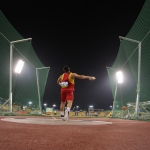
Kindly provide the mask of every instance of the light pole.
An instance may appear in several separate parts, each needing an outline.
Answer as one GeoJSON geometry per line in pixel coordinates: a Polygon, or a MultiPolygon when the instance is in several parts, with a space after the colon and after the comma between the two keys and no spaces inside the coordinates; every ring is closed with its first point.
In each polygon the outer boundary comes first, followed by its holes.
{"type": "Polygon", "coordinates": [[[78,110],[79,106],[76,106],[78,112],[78,110]]]}
{"type": "Polygon", "coordinates": [[[9,79],[10,77],[9,82],[9,106],[10,104],[9,109],[10,113],[12,113],[12,69],[13,65],[12,67],[13,63],[13,58],[12,60],[13,54],[13,47],[15,43],[17,43],[26,41],[30,41],[33,39],[29,38],[27,39],[19,40],[10,42],[10,75],[9,79]]]}
{"type": "Polygon", "coordinates": [[[136,40],[130,39],[125,37],[119,36],[119,39],[125,40],[133,42],[138,43],[138,75],[137,88],[137,92],[136,105],[135,114],[136,112],[136,117],[137,119],[139,115],[138,111],[139,109],[139,105],[140,93],[140,81],[141,67],[141,42],[136,40]]]}
{"type": "Polygon", "coordinates": [[[46,108],[47,104],[45,103],[44,102],[45,112],[46,114],[46,108]]]}
{"type": "Polygon", "coordinates": [[[32,103],[30,100],[29,105],[29,106],[33,104],[32,103]]]}
{"type": "Polygon", "coordinates": [[[53,107],[53,109],[57,106],[54,104],[53,107]]]}
{"type": "Polygon", "coordinates": [[[93,105],[90,105],[88,109],[88,114],[90,114],[90,112],[94,112],[93,105]]]}
{"type": "Polygon", "coordinates": [[[118,82],[119,84],[123,82],[123,78],[122,73],[123,72],[119,71],[117,72],[116,73],[117,80],[116,85],[115,92],[113,105],[112,112],[112,118],[114,115],[115,104],[116,100],[117,90],[118,82]]]}

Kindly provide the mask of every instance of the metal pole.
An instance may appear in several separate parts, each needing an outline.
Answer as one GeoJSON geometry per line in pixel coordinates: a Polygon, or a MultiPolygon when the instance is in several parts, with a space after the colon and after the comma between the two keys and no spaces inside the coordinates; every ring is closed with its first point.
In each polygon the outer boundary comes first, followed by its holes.
{"type": "Polygon", "coordinates": [[[40,113],[42,114],[41,106],[40,93],[39,85],[38,74],[37,69],[36,67],[36,71],[37,83],[38,93],[39,103],[40,113]]]}
{"type": "Polygon", "coordinates": [[[119,39],[125,40],[138,43],[141,42],[136,40],[130,39],[125,37],[119,36],[119,39]]]}
{"type": "Polygon", "coordinates": [[[136,106],[135,111],[136,117],[137,119],[139,115],[138,110],[139,112],[139,107],[140,93],[140,81],[141,67],[141,42],[136,40],[131,39],[120,36],[119,35],[119,39],[128,40],[129,41],[138,43],[138,51],[139,49],[138,54],[138,74],[137,89],[137,95],[136,102],[136,106]]]}
{"type": "Polygon", "coordinates": [[[116,71],[118,69],[115,69],[111,67],[106,66],[107,69],[111,69],[116,71]]]}
{"type": "Polygon", "coordinates": [[[26,39],[18,40],[10,42],[11,43],[17,43],[27,41],[31,41],[32,39],[33,38],[28,38],[26,39]]]}
{"type": "MultiPolygon", "coordinates": [[[[112,111],[112,117],[114,117],[114,113],[115,103],[117,91],[117,86],[118,82],[117,84],[118,80],[116,83],[116,85],[115,92],[113,104],[112,111]]],[[[116,71],[118,69],[115,69],[111,67],[106,66],[107,69],[111,69],[116,71]]]]}
{"type": "Polygon", "coordinates": [[[50,69],[50,67],[42,67],[40,68],[36,68],[36,72],[37,82],[38,94],[39,102],[39,106],[41,114],[42,114],[41,102],[40,93],[39,81],[38,74],[37,70],[40,69],[50,69]]]}
{"type": "Polygon", "coordinates": [[[50,69],[50,67],[42,67],[40,68],[35,68],[38,69],[50,69]]]}
{"type": "Polygon", "coordinates": [[[136,116],[138,119],[139,113],[138,114],[139,111],[139,106],[140,92],[140,81],[141,67],[141,42],[139,42],[138,46],[139,50],[138,59],[138,77],[137,88],[137,92],[136,105],[136,116]]]}
{"type": "Polygon", "coordinates": [[[11,114],[12,112],[12,68],[13,66],[12,67],[13,61],[12,62],[13,53],[13,44],[15,43],[22,42],[30,40],[31,42],[32,38],[27,38],[29,39],[24,39],[10,42],[10,74],[9,87],[9,110],[11,114]]]}
{"type": "Polygon", "coordinates": [[[117,87],[118,83],[116,81],[116,85],[114,98],[112,111],[112,117],[114,117],[114,114],[115,104],[117,92],[117,87]]]}
{"type": "Polygon", "coordinates": [[[12,61],[13,49],[13,45],[11,42],[10,47],[10,74],[9,87],[9,112],[12,113],[12,61]]]}

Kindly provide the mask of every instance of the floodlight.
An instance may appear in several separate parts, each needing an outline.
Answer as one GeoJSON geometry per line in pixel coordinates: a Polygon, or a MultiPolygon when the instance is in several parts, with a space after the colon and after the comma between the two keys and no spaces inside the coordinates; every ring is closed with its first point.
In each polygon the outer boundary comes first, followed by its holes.
{"type": "Polygon", "coordinates": [[[24,64],[25,63],[21,60],[19,60],[17,65],[15,69],[15,72],[20,74],[24,64]]]}
{"type": "Polygon", "coordinates": [[[123,81],[122,73],[123,72],[119,71],[116,73],[117,77],[118,83],[122,83],[123,81]]]}
{"type": "Polygon", "coordinates": [[[29,104],[32,104],[32,102],[29,102],[29,104]]]}

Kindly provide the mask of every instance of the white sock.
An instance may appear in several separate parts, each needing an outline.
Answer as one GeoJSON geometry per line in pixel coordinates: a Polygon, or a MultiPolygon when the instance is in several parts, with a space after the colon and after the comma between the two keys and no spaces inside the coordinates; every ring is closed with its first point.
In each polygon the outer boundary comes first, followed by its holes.
{"type": "Polygon", "coordinates": [[[61,115],[64,115],[64,111],[61,111],[61,115]]]}
{"type": "Polygon", "coordinates": [[[67,110],[70,111],[70,109],[71,108],[67,107],[67,110]]]}

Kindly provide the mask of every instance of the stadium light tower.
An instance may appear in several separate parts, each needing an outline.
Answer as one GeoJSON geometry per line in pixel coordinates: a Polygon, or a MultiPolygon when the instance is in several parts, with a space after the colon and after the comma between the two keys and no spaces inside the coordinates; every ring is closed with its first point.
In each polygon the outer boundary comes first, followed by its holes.
{"type": "Polygon", "coordinates": [[[78,110],[79,106],[76,106],[78,112],[78,110]]]}
{"type": "Polygon", "coordinates": [[[139,115],[138,111],[139,109],[139,105],[140,93],[140,82],[141,68],[141,42],[136,40],[130,39],[125,37],[119,36],[119,39],[122,40],[126,40],[132,42],[138,43],[138,73],[137,88],[137,92],[136,105],[135,114],[136,112],[136,117],[137,119],[139,115]]]}
{"type": "Polygon", "coordinates": [[[10,72],[9,87],[9,112],[12,113],[12,70],[13,66],[11,65],[13,65],[13,61],[12,56],[13,58],[13,48],[15,43],[17,43],[26,41],[30,41],[33,39],[31,38],[26,38],[28,39],[24,39],[10,42],[10,72]]]}
{"type": "Polygon", "coordinates": [[[45,102],[44,104],[45,108],[47,105],[45,102]]]}
{"type": "Polygon", "coordinates": [[[32,102],[30,101],[28,103],[30,107],[32,104],[32,102]]]}
{"type": "Polygon", "coordinates": [[[54,103],[53,106],[53,111],[55,109],[56,105],[54,103]]]}
{"type": "Polygon", "coordinates": [[[116,73],[117,80],[116,85],[115,92],[113,105],[112,112],[112,118],[114,115],[115,101],[116,101],[117,89],[119,83],[120,85],[123,81],[123,76],[121,71],[119,71],[117,72],[116,73]]]}
{"type": "Polygon", "coordinates": [[[46,103],[42,104],[44,105],[45,114],[46,112],[46,108],[47,104],[46,103]]]}

